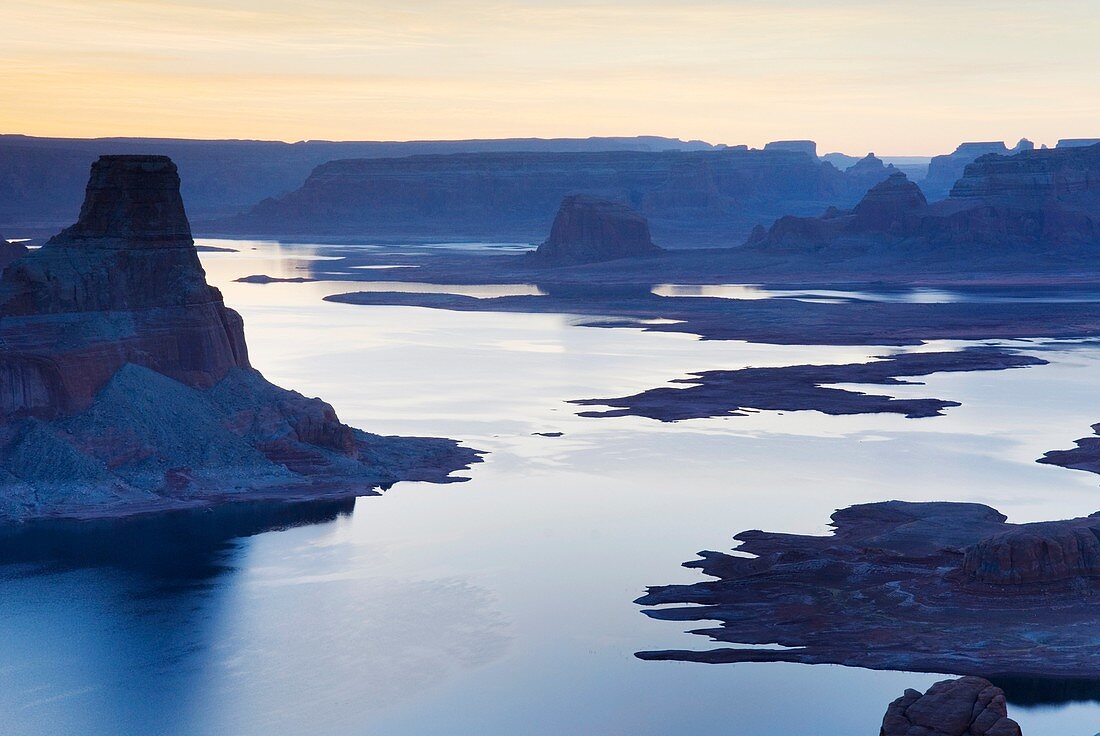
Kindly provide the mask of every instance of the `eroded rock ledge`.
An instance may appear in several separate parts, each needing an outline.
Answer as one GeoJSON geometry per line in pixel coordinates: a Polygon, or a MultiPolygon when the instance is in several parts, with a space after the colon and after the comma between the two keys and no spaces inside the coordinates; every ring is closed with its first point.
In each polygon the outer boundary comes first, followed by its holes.
{"type": "Polygon", "coordinates": [[[21,520],[51,516],[112,516],[235,500],[328,498],[361,495],[398,480],[449,480],[449,473],[477,460],[478,453],[445,439],[380,437],[343,425],[330,405],[272,385],[250,366],[241,317],[223,304],[220,292],[206,283],[180,196],[176,166],[160,156],[107,156],[94,163],[79,222],[9,265],[0,278],[0,519],[21,520]]]}
{"type": "Polygon", "coordinates": [[[1001,370],[1047,364],[1045,360],[997,348],[981,347],[949,352],[924,352],[895,354],[873,362],[841,365],[800,365],[781,367],[705,371],[671,383],[692,385],[688,388],[660,387],[622,398],[576,400],[573,404],[609,406],[610,410],[581,412],[581,416],[602,417],[633,415],[668,421],[720,416],[743,416],[746,410],[770,410],[783,411],[812,410],[833,415],[877,413],[898,413],[910,418],[937,416],[947,407],[959,406],[958,402],[936,399],[902,399],[827,386],[831,384],[851,383],[894,386],[919,383],[900,379],[946,372],[1001,370]]]}
{"type": "Polygon", "coordinates": [[[1052,522],[1013,524],[991,507],[967,503],[910,503],[892,501],[854,506],[834,513],[831,537],[748,531],[737,535],[739,556],[707,551],[685,566],[699,569],[716,580],[696,584],[652,587],[637,603],[652,607],[644,612],[654,618],[679,621],[717,621],[719,625],[693,631],[717,641],[741,645],[779,645],[773,648],[724,648],[701,651],[670,650],[639,652],[640,659],[711,662],[771,662],[830,663],[871,668],[1001,677],[1094,678],[1100,676],[1100,643],[1094,633],[1100,610],[1100,516],[1052,522]]]}

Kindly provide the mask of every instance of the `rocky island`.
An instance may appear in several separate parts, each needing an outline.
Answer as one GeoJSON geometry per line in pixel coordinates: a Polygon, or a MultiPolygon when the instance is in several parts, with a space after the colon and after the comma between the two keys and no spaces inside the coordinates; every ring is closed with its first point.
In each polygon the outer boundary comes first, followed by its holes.
{"type": "Polygon", "coordinates": [[[652,242],[647,219],[625,204],[584,195],[572,195],[563,200],[553,224],[550,236],[531,256],[536,262],[548,264],[573,264],[605,261],[631,257],[658,255],[664,251],[652,242]]]}
{"type": "Polygon", "coordinates": [[[180,180],[172,160],[159,156],[103,156],[93,165],[78,223],[7,266],[0,284],[0,520],[22,520],[54,516],[92,517],[191,507],[229,500],[348,498],[400,480],[452,481],[449,474],[477,460],[477,453],[446,439],[381,437],[342,425],[331,405],[270,384],[250,365],[241,317],[223,304],[220,292],[206,283],[179,192],[180,180]]]}
{"type": "Polygon", "coordinates": [[[1061,521],[1013,524],[991,507],[972,503],[910,503],[893,501],[852,506],[832,514],[833,535],[819,536],[750,531],[738,534],[737,556],[708,551],[684,566],[698,569],[716,580],[694,584],[653,587],[638,601],[652,618],[679,621],[717,621],[719,625],[693,631],[716,641],[757,647],[694,651],[650,651],[637,654],[642,659],[711,662],[771,662],[830,663],[871,668],[1001,677],[1095,678],[1100,676],[1100,645],[1095,636],[1095,622],[1100,614],[1100,515],[1061,521]]]}

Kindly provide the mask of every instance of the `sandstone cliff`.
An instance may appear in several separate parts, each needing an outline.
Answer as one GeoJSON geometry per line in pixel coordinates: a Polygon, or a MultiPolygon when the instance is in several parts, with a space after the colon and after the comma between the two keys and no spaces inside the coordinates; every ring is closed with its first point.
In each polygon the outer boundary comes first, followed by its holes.
{"type": "Polygon", "coordinates": [[[861,202],[851,211],[832,211],[819,218],[782,217],[767,233],[759,229],[748,241],[750,248],[812,251],[826,249],[840,257],[866,255],[958,263],[992,263],[1009,258],[1025,264],[1030,258],[1038,269],[1059,260],[1089,258],[1100,242],[1100,145],[1095,146],[1024,151],[1011,156],[985,155],[968,166],[946,200],[928,205],[920,190],[898,173],[870,190],[861,202]]]}
{"type": "Polygon", "coordinates": [[[947,196],[956,182],[963,174],[967,166],[982,156],[989,154],[1009,155],[1034,149],[1034,144],[1026,139],[1022,139],[1010,150],[1002,141],[986,142],[966,142],[959,145],[953,153],[933,157],[930,161],[926,177],[919,183],[929,200],[938,200],[947,196]]]}
{"type": "Polygon", "coordinates": [[[195,249],[179,192],[179,178],[172,160],[156,156],[102,156],[93,166],[79,222],[5,268],[0,289],[0,518],[23,519],[48,515],[98,515],[162,509],[237,498],[295,498],[366,493],[374,486],[405,478],[440,480],[475,457],[450,441],[383,438],[366,434],[340,423],[330,405],[271,385],[249,365],[241,317],[224,305],[218,289],[208,286],[195,249]]]}
{"type": "Polygon", "coordinates": [[[533,257],[539,262],[554,264],[584,263],[658,254],[663,250],[652,242],[648,224],[645,218],[624,204],[583,195],[574,195],[564,199],[553,224],[549,239],[539,246],[533,257]]]}
{"type": "Polygon", "coordinates": [[[647,218],[656,240],[667,247],[730,246],[742,240],[756,222],[769,222],[784,214],[813,215],[831,205],[851,207],[874,181],[847,174],[800,151],[730,149],[713,151],[476,154],[334,161],[316,168],[300,189],[261,203],[246,215],[222,223],[223,230],[259,234],[302,234],[357,235],[400,239],[465,238],[536,242],[544,237],[564,196],[584,194],[627,203],[647,218]]]}

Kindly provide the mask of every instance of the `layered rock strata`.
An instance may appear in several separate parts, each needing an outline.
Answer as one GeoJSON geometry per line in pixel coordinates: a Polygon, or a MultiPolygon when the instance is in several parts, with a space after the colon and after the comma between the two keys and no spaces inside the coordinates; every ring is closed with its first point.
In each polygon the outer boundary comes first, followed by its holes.
{"type": "Polygon", "coordinates": [[[621,203],[583,195],[573,195],[564,199],[553,224],[549,239],[539,246],[533,255],[536,261],[551,264],[586,263],[660,254],[663,250],[652,242],[647,220],[636,211],[621,203]]]}
{"type": "Polygon", "coordinates": [[[746,244],[750,251],[824,252],[835,257],[857,257],[900,260],[902,266],[912,268],[914,263],[986,266],[1000,262],[1022,264],[1040,259],[1044,268],[1059,260],[1088,259],[1100,242],[1100,146],[1022,151],[1012,156],[986,155],[967,166],[965,173],[955,184],[948,199],[929,205],[917,187],[897,174],[871,189],[854,210],[830,211],[820,218],[784,217],[767,230],[758,229],[746,244]]]}
{"type": "Polygon", "coordinates": [[[238,498],[348,496],[404,478],[441,480],[477,456],[450,441],[374,437],[340,423],[330,405],[272,385],[250,366],[241,317],[223,304],[220,292],[207,284],[191,237],[173,162],[159,156],[110,156],[94,163],[79,222],[5,268],[0,286],[0,518],[23,519],[52,515],[112,515],[238,498]]]}
{"type": "Polygon", "coordinates": [[[1095,638],[1095,622],[1100,613],[1100,555],[1097,550],[1100,518],[1094,516],[1055,522],[1012,524],[991,507],[967,503],[908,503],[895,501],[854,506],[834,513],[831,536],[812,536],[751,531],[739,534],[738,556],[709,552],[685,566],[699,569],[715,580],[693,584],[653,587],[639,600],[650,617],[679,621],[718,621],[719,625],[693,631],[716,641],[756,647],[690,651],[664,650],[638,653],[640,658],[719,662],[775,661],[842,664],[862,667],[1000,677],[1060,677],[1093,678],[1100,676],[1100,645],[1095,638]]]}

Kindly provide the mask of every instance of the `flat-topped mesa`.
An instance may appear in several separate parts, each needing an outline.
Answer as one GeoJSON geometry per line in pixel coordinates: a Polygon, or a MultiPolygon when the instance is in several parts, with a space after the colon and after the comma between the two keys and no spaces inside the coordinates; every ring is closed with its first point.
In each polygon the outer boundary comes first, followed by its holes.
{"type": "Polygon", "coordinates": [[[765,145],[764,150],[769,151],[779,150],[803,153],[813,158],[817,159],[817,145],[815,141],[811,140],[781,140],[769,142],[765,145]]]}
{"type": "Polygon", "coordinates": [[[975,582],[994,586],[1039,585],[1058,584],[1084,577],[1100,577],[1100,519],[1084,519],[1071,522],[1035,523],[984,539],[966,549],[962,569],[966,577],[975,582]]]}
{"type": "Polygon", "coordinates": [[[587,263],[658,254],[664,251],[652,242],[647,219],[626,205],[621,203],[585,195],[572,195],[563,200],[553,224],[549,239],[539,246],[534,255],[537,260],[556,264],[587,263]]]}
{"type": "Polygon", "coordinates": [[[933,157],[930,162],[927,175],[920,185],[930,200],[937,200],[946,197],[955,183],[964,173],[966,166],[983,156],[989,154],[1011,155],[1025,151],[1034,150],[1035,146],[1030,140],[1023,138],[1010,150],[1003,141],[969,142],[961,143],[952,153],[933,157]]]}
{"type": "Polygon", "coordinates": [[[983,678],[971,676],[934,683],[924,694],[910,688],[900,697],[891,703],[884,717],[879,736],[1021,736],[1020,726],[1008,716],[1005,692],[983,678]]]}
{"type": "Polygon", "coordinates": [[[476,454],[449,440],[373,436],[341,423],[330,405],[272,385],[249,365],[241,317],[224,306],[220,292],[206,283],[183,208],[175,165],[163,156],[107,156],[95,163],[79,222],[8,267],[0,278],[0,521],[62,515],[114,515],[184,507],[227,500],[288,499],[364,495],[377,486],[405,479],[443,481],[450,472],[476,460],[476,454]]]}
{"type": "Polygon", "coordinates": [[[951,191],[951,199],[964,201],[978,199],[990,204],[1027,205],[1043,204],[1048,201],[1068,207],[1086,209],[1100,217],[1100,143],[1089,146],[1067,147],[1026,152],[1011,156],[986,155],[967,166],[964,174],[955,184],[951,191]]]}

